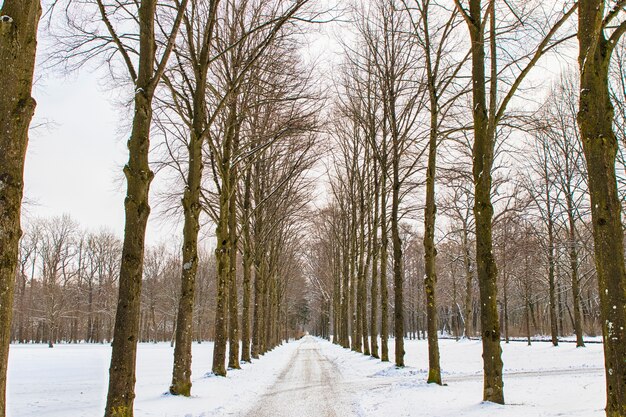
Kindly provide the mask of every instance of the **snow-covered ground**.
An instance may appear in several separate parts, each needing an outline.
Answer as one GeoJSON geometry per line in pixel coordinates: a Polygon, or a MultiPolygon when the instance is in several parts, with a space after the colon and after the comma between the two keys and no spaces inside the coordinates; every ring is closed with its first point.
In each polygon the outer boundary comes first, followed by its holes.
{"type": "MultiPolygon", "coordinates": [[[[426,385],[427,346],[425,341],[405,341],[407,368],[397,369],[391,365],[307,336],[304,340],[283,345],[239,371],[231,371],[226,379],[206,376],[211,367],[212,343],[193,344],[193,398],[183,398],[166,395],[170,379],[173,349],[167,344],[139,344],[135,409],[135,416],[192,417],[255,415],[255,409],[265,413],[279,391],[284,396],[286,386],[298,380],[292,368],[310,362],[302,372],[303,382],[293,389],[293,400],[288,393],[283,401],[295,403],[305,395],[309,404],[315,404],[315,395],[320,396],[320,402],[328,401],[325,387],[334,392],[334,397],[348,403],[329,415],[345,416],[351,409],[357,416],[493,416],[505,417],[530,416],[602,416],[605,397],[602,344],[593,344],[577,349],[574,344],[564,343],[555,349],[548,343],[535,343],[530,347],[518,342],[504,345],[506,406],[482,403],[482,377],[481,346],[479,341],[440,340],[444,387],[426,385]],[[314,372],[317,367],[324,370],[321,376],[314,372]],[[315,379],[312,384],[305,383],[309,377],[315,379]]],[[[53,349],[35,345],[12,345],[10,353],[8,393],[8,416],[13,417],[74,417],[103,415],[111,347],[105,345],[58,345],[53,349]]],[[[393,361],[393,340],[389,349],[393,361]]]]}
{"type": "MultiPolygon", "coordinates": [[[[503,343],[505,406],[482,403],[482,353],[480,341],[468,341],[440,340],[442,376],[445,386],[426,385],[427,371],[427,345],[425,341],[405,341],[405,369],[397,369],[390,363],[385,364],[357,353],[347,353],[344,349],[325,343],[324,354],[338,365],[345,380],[355,381],[350,385],[361,386],[353,391],[357,416],[431,416],[435,417],[480,416],[516,417],[559,416],[604,417],[605,392],[602,344],[589,344],[584,348],[577,349],[573,343],[563,343],[557,348],[546,342],[533,343],[531,347],[519,342],[503,343]]],[[[390,341],[389,351],[392,362],[394,349],[393,341],[390,341]]]]}
{"type": "MultiPolygon", "coordinates": [[[[242,370],[230,371],[226,379],[206,374],[211,371],[213,343],[193,344],[192,381],[192,399],[167,395],[171,377],[174,350],[166,343],[154,344],[138,344],[135,417],[197,417],[238,415],[250,408],[273,383],[298,346],[294,343],[285,344],[250,364],[242,364],[242,370]]],[[[9,417],[91,417],[103,415],[105,405],[111,349],[109,345],[66,345],[60,344],[51,349],[44,345],[11,345],[10,352],[7,396],[9,417]]]]}

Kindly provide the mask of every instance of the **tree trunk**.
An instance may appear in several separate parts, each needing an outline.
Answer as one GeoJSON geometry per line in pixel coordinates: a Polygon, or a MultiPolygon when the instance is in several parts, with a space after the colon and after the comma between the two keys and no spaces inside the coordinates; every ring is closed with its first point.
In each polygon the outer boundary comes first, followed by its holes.
{"type": "Polygon", "coordinates": [[[235,99],[231,98],[228,117],[225,128],[221,159],[219,165],[219,174],[222,180],[219,192],[219,217],[216,230],[217,246],[215,251],[217,262],[217,299],[215,319],[215,335],[212,370],[215,375],[226,376],[226,354],[228,333],[229,291],[232,287],[231,280],[231,272],[233,267],[231,263],[231,251],[235,250],[233,239],[233,234],[230,230],[231,224],[231,211],[236,209],[231,207],[231,197],[234,192],[233,185],[231,163],[233,155],[233,146],[235,141],[237,116],[235,99]]]}
{"type": "Polygon", "coordinates": [[[598,279],[606,371],[607,417],[626,417],[626,274],[624,261],[623,230],[621,220],[621,207],[616,185],[615,162],[618,145],[613,129],[613,108],[609,94],[608,76],[611,52],[617,41],[605,39],[603,25],[605,0],[587,0],[579,2],[579,62],[581,73],[579,121],[584,153],[587,164],[590,190],[596,267],[598,279]]]}
{"type": "MultiPolygon", "coordinates": [[[[350,330],[349,326],[350,320],[350,285],[349,246],[350,244],[348,239],[344,239],[342,246],[343,251],[342,252],[343,277],[342,288],[342,309],[341,313],[342,317],[341,327],[342,331],[342,347],[346,348],[350,348],[350,330]]],[[[347,220],[344,216],[343,223],[343,228],[344,232],[343,236],[348,236],[347,220]]]]}
{"type": "Polygon", "coordinates": [[[557,308],[555,284],[555,270],[554,247],[554,227],[549,192],[546,193],[547,202],[546,209],[547,207],[548,223],[548,272],[549,294],[550,325],[551,331],[551,341],[554,346],[558,346],[558,336],[557,315],[556,310],[557,308]]]}
{"type": "Polygon", "coordinates": [[[6,402],[5,395],[8,358],[11,334],[14,289],[19,253],[19,242],[22,233],[20,219],[24,184],[23,180],[24,164],[28,142],[28,131],[35,110],[36,102],[31,96],[37,43],[37,31],[41,13],[40,0],[5,0],[0,13],[0,75],[4,92],[0,97],[0,184],[0,417],[4,417],[6,413],[6,402]]]}
{"type": "MultiPolygon", "coordinates": [[[[236,200],[237,172],[236,168],[231,168],[231,191],[229,207],[229,230],[231,246],[229,253],[230,260],[229,265],[229,354],[228,367],[234,369],[240,369],[239,358],[240,349],[239,338],[237,276],[236,270],[238,246],[237,229],[237,215],[236,200]]],[[[240,135],[237,127],[236,139],[240,135]]]]}
{"type": "MultiPolygon", "coordinates": [[[[426,203],[424,213],[424,223],[425,227],[424,240],[425,275],[424,284],[426,296],[426,308],[428,332],[429,370],[427,382],[442,385],[441,376],[437,327],[438,320],[435,290],[437,280],[436,269],[436,258],[437,252],[434,239],[436,216],[435,187],[437,146],[437,112],[436,99],[433,86],[431,86],[431,112],[428,163],[426,181],[426,203]]],[[[455,287],[455,298],[456,296],[456,285],[455,287]]]]}
{"type": "Polygon", "coordinates": [[[378,231],[379,209],[379,200],[378,196],[380,191],[376,158],[374,158],[374,166],[373,170],[374,184],[374,193],[373,197],[374,203],[374,212],[372,222],[372,238],[373,242],[372,257],[372,263],[370,296],[371,300],[370,315],[370,332],[371,336],[370,343],[371,356],[375,358],[379,358],[378,349],[378,281],[379,247],[378,231]]]}
{"type": "Polygon", "coordinates": [[[509,335],[510,335],[509,330],[509,316],[508,311],[509,313],[508,292],[508,278],[506,272],[503,275],[503,301],[504,319],[505,339],[505,343],[509,343],[510,340],[509,335]]]}
{"type": "MultiPolygon", "coordinates": [[[[254,244],[253,254],[254,272],[254,305],[253,316],[252,339],[251,358],[258,359],[261,353],[262,337],[261,333],[263,312],[264,273],[264,255],[261,242],[261,235],[263,228],[263,219],[259,210],[263,208],[256,207],[254,218],[253,238],[254,244]]],[[[260,157],[254,164],[255,173],[253,176],[253,188],[255,201],[262,201],[261,172],[263,163],[260,157]]]]}
{"type": "Polygon", "coordinates": [[[569,246],[570,269],[572,285],[572,290],[574,317],[574,329],[576,337],[576,347],[584,347],[582,321],[580,307],[580,295],[578,267],[578,255],[576,247],[576,233],[574,217],[573,198],[568,189],[566,197],[568,214],[568,235],[570,247],[569,246]]]}
{"type": "Polygon", "coordinates": [[[463,235],[463,244],[464,266],[466,280],[465,291],[464,314],[464,336],[469,339],[472,335],[473,331],[472,323],[473,319],[472,311],[473,297],[473,274],[471,265],[471,261],[469,241],[469,233],[467,224],[464,224],[463,235]]]}
{"type": "MultiPolygon", "coordinates": [[[[500,332],[497,303],[497,269],[493,254],[492,231],[493,209],[491,200],[492,170],[495,140],[495,120],[490,120],[493,116],[496,90],[491,90],[492,116],[488,116],[486,92],[485,55],[485,41],[482,18],[482,6],[480,0],[470,0],[470,28],[472,64],[473,94],[474,142],[473,151],[473,174],[475,189],[474,215],[476,223],[476,260],[481,304],[480,319],[482,336],[484,375],[484,385],[483,400],[504,405],[502,371],[503,365],[501,357],[500,332]]],[[[495,40],[492,39],[492,67],[491,82],[493,86],[497,77],[497,69],[493,64],[495,60],[495,40]]],[[[495,32],[495,19],[493,9],[490,15],[491,32],[495,32]]]]}
{"type": "Polygon", "coordinates": [[[125,227],[119,283],[119,298],[115,321],[107,401],[105,417],[132,417],[133,412],[136,352],[139,328],[140,304],[146,226],[150,211],[148,200],[150,184],[154,176],[148,162],[152,113],[152,102],[154,91],[152,80],[155,50],[154,33],[154,21],[156,2],[142,0],[139,11],[141,31],[140,71],[136,84],[137,90],[134,101],[135,109],[130,140],[128,141],[129,161],[124,170],[127,182],[127,195],[125,201],[125,227]]]}
{"type": "Polygon", "coordinates": [[[202,80],[207,79],[201,76],[197,81],[198,84],[194,96],[194,115],[193,126],[188,147],[189,152],[187,181],[182,200],[184,215],[181,284],[181,290],[177,315],[173,372],[170,394],[177,395],[191,396],[191,375],[193,324],[193,316],[195,293],[195,282],[198,264],[198,235],[200,228],[200,221],[199,217],[201,212],[200,197],[203,167],[202,160],[202,150],[204,123],[206,116],[206,110],[204,97],[206,85],[202,80]]]}
{"type": "Polygon", "coordinates": [[[250,226],[251,186],[251,170],[249,169],[246,174],[244,182],[244,194],[242,220],[242,234],[243,242],[242,258],[243,280],[242,328],[241,336],[242,340],[242,347],[241,362],[251,362],[251,343],[250,320],[251,286],[252,260],[253,258],[251,245],[250,226]]]}
{"type": "Polygon", "coordinates": [[[386,175],[387,177],[386,164],[386,158],[385,156],[381,180],[381,233],[382,237],[380,269],[381,323],[381,361],[389,361],[388,350],[388,295],[387,276],[388,254],[388,241],[387,220],[386,175]]]}

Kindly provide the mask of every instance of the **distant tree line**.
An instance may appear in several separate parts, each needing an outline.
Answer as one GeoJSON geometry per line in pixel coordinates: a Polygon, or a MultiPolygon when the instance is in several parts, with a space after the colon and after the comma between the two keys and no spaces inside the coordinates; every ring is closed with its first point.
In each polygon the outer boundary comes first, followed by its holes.
{"type": "MultiPolygon", "coordinates": [[[[69,216],[30,220],[20,243],[19,264],[14,303],[14,317],[11,335],[12,343],[45,343],[52,347],[58,343],[110,343],[112,339],[118,286],[121,240],[111,231],[87,232],[69,216]]],[[[174,342],[180,286],[181,255],[175,248],[162,244],[147,248],[141,298],[140,342],[174,342]]],[[[193,340],[199,343],[214,340],[215,332],[213,321],[216,301],[215,282],[215,258],[211,252],[201,249],[195,291],[193,340]]],[[[302,295],[304,280],[295,278],[286,288],[285,319],[280,325],[285,339],[297,336],[302,330],[308,315],[302,295]]],[[[243,278],[241,272],[237,277],[240,283],[243,278]]],[[[239,296],[238,305],[243,302],[239,296]]]]}

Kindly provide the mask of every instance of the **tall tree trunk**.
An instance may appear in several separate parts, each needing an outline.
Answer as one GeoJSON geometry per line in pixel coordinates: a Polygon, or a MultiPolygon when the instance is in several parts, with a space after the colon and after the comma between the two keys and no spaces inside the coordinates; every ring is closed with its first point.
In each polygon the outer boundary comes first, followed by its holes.
{"type": "Polygon", "coordinates": [[[360,297],[362,305],[361,323],[362,335],[363,350],[363,354],[369,356],[371,355],[370,348],[369,331],[368,327],[367,306],[368,302],[367,291],[367,278],[371,260],[371,245],[368,244],[367,256],[364,268],[361,277],[362,284],[361,289],[361,295],[360,297]]]}
{"type": "Polygon", "coordinates": [[[383,157],[383,168],[381,178],[381,218],[380,222],[382,239],[380,268],[381,324],[381,361],[389,361],[388,350],[388,293],[387,276],[388,254],[388,238],[387,215],[387,195],[386,182],[387,170],[386,157],[383,157]]]}
{"type": "Polygon", "coordinates": [[[379,195],[380,189],[379,185],[377,163],[376,158],[374,158],[373,178],[374,182],[374,192],[373,196],[374,204],[374,212],[372,222],[372,239],[373,243],[372,256],[372,263],[370,295],[371,300],[370,321],[371,346],[370,348],[372,357],[379,358],[378,349],[378,276],[379,254],[378,224],[379,218],[379,195]]]}
{"type": "MultiPolygon", "coordinates": [[[[254,278],[254,300],[251,355],[253,359],[258,359],[261,353],[262,337],[261,333],[263,312],[263,302],[262,297],[264,289],[264,247],[261,241],[261,235],[263,228],[263,218],[260,212],[263,208],[258,206],[255,208],[253,228],[253,238],[254,246],[253,250],[254,278]]],[[[258,158],[254,165],[253,185],[254,199],[257,203],[263,199],[261,182],[262,180],[263,162],[262,158],[258,158]]]]}
{"type": "Polygon", "coordinates": [[[252,263],[253,257],[252,252],[250,230],[251,198],[251,169],[248,169],[244,181],[244,193],[242,219],[242,236],[243,242],[242,258],[243,280],[242,329],[241,335],[242,341],[242,351],[241,358],[242,362],[251,362],[251,345],[250,316],[252,263]]]}
{"type": "Polygon", "coordinates": [[[574,329],[576,337],[576,347],[584,347],[582,320],[580,308],[580,286],[578,270],[578,255],[576,247],[576,233],[574,216],[573,197],[569,189],[566,196],[567,204],[568,216],[568,237],[570,246],[569,251],[570,269],[572,285],[573,308],[574,318],[574,329]]]}
{"type": "MultiPolygon", "coordinates": [[[[229,266],[229,354],[228,367],[234,369],[240,369],[239,358],[240,349],[239,338],[238,296],[237,285],[237,275],[236,271],[238,247],[237,226],[236,190],[237,184],[237,172],[236,168],[231,168],[231,191],[229,207],[229,232],[231,245],[229,255],[230,259],[229,266]]],[[[239,132],[239,126],[236,127],[235,141],[238,142],[239,132]]],[[[235,152],[237,147],[235,143],[235,152]]]]}
{"type": "MultiPolygon", "coordinates": [[[[580,89],[580,104],[578,120],[588,172],[591,201],[596,268],[598,279],[606,372],[607,403],[606,410],[607,417],[626,417],[626,274],[624,260],[623,231],[621,220],[621,206],[616,183],[615,165],[618,143],[613,128],[613,108],[609,94],[608,76],[611,52],[618,39],[605,39],[603,23],[605,0],[580,0],[579,5],[579,63],[581,72],[580,89]]],[[[617,32],[624,28],[623,22],[617,32]]]]}
{"type": "Polygon", "coordinates": [[[119,293],[112,347],[111,365],[109,371],[109,385],[105,417],[131,417],[133,413],[136,353],[139,327],[141,290],[146,226],[150,211],[148,200],[150,184],[154,176],[150,168],[148,160],[150,144],[150,133],[152,117],[152,101],[155,87],[152,83],[155,57],[155,20],[156,2],[143,0],[139,8],[140,34],[140,68],[136,84],[136,92],[134,100],[135,109],[130,140],[128,141],[129,161],[124,168],[127,184],[127,195],[125,201],[125,227],[119,283],[119,293]]]}
{"type": "Polygon", "coordinates": [[[393,180],[392,203],[391,228],[392,230],[393,255],[394,263],[393,267],[394,281],[394,325],[395,347],[395,361],[397,367],[404,367],[404,308],[403,303],[402,242],[400,237],[399,224],[400,185],[399,174],[399,138],[394,134],[393,149],[393,180]]]}
{"type": "MultiPolygon", "coordinates": [[[[134,112],[131,134],[128,144],[129,160],[124,169],[127,185],[127,194],[125,200],[125,225],[119,281],[119,292],[117,309],[115,319],[107,400],[105,411],[105,417],[133,417],[136,352],[139,334],[140,304],[146,224],[151,210],[148,202],[150,185],[154,175],[149,166],[150,134],[152,118],[152,103],[155,92],[170,54],[188,1],[183,0],[178,9],[166,47],[155,72],[156,55],[155,20],[157,4],[156,0],[142,0],[138,7],[139,44],[138,69],[135,81],[134,112]]],[[[104,11],[100,10],[105,20],[104,11]]]]}
{"type": "Polygon", "coordinates": [[[505,343],[509,343],[510,340],[509,335],[510,335],[509,330],[509,314],[508,291],[508,276],[505,270],[503,273],[503,305],[504,323],[505,343]]]}
{"type": "Polygon", "coordinates": [[[29,127],[35,110],[36,102],[31,96],[37,43],[37,31],[41,13],[40,0],[5,0],[0,11],[0,74],[4,92],[0,97],[0,184],[0,417],[4,417],[6,413],[6,402],[5,395],[8,358],[11,334],[14,288],[19,252],[19,241],[22,235],[20,219],[24,184],[23,177],[29,127]]]}
{"type": "Polygon", "coordinates": [[[341,269],[341,251],[339,242],[334,242],[333,248],[334,266],[334,275],[333,304],[333,343],[339,345],[341,344],[341,269]]]}
{"type": "Polygon", "coordinates": [[[189,155],[187,181],[182,201],[184,216],[181,283],[181,290],[177,315],[173,372],[170,394],[177,395],[191,396],[191,371],[193,327],[193,316],[195,293],[195,282],[198,264],[198,236],[200,228],[200,196],[203,167],[202,160],[202,149],[204,122],[206,113],[204,99],[197,96],[205,94],[205,83],[200,82],[202,78],[198,80],[197,91],[194,98],[194,116],[193,127],[188,148],[189,155]]]}
{"type": "MultiPolygon", "coordinates": [[[[437,143],[438,136],[437,131],[438,124],[436,99],[434,85],[430,85],[430,100],[431,112],[428,163],[426,179],[426,202],[424,214],[424,223],[425,227],[424,240],[425,275],[424,284],[426,295],[426,308],[428,332],[429,370],[427,382],[442,385],[441,376],[437,328],[438,323],[435,290],[437,280],[436,269],[436,257],[437,253],[434,239],[436,216],[435,187],[436,171],[437,143]]],[[[455,298],[456,296],[456,285],[455,287],[455,298]]]]}
{"type": "Polygon", "coordinates": [[[466,280],[465,291],[464,314],[464,336],[469,339],[473,333],[473,325],[472,327],[473,317],[472,313],[473,307],[473,275],[471,261],[469,239],[469,233],[467,224],[464,223],[463,232],[463,246],[464,268],[466,280]]]}
{"type": "MultiPolygon", "coordinates": [[[[359,220],[360,229],[359,246],[359,271],[358,275],[359,289],[359,306],[360,312],[358,326],[360,339],[359,346],[362,345],[364,354],[370,356],[367,323],[367,301],[366,278],[370,260],[370,253],[369,236],[366,246],[366,235],[365,220],[366,214],[365,209],[366,167],[364,167],[361,178],[360,191],[359,220]]],[[[367,147],[366,149],[366,161],[369,161],[367,147]]]]}
{"type": "MultiPolygon", "coordinates": [[[[198,57],[198,66],[194,68],[196,85],[193,94],[193,111],[192,126],[188,150],[188,167],[187,180],[182,201],[184,217],[182,259],[183,265],[181,273],[181,290],[176,320],[174,361],[170,394],[190,396],[191,390],[191,374],[194,306],[195,298],[195,283],[198,265],[198,236],[200,228],[200,218],[201,206],[200,202],[202,174],[203,174],[202,151],[207,114],[206,95],[209,61],[209,53],[217,9],[218,0],[211,0],[208,19],[204,29],[201,46],[198,57]]],[[[190,27],[188,18],[185,14],[186,25],[190,27]]],[[[192,32],[186,35],[192,36],[192,32]]]]}
{"type": "MultiPolygon", "coordinates": [[[[352,187],[352,197],[351,206],[352,208],[350,226],[351,232],[349,253],[350,277],[350,324],[351,334],[350,342],[351,350],[361,352],[361,339],[358,330],[358,317],[357,313],[358,309],[357,302],[358,273],[357,269],[359,256],[357,248],[358,242],[358,235],[356,202],[354,198],[354,189],[357,185],[353,182],[352,187]]],[[[356,170],[356,163],[352,166],[356,170]]],[[[356,160],[356,149],[354,153],[356,160]]],[[[355,176],[356,172],[352,175],[355,176]]],[[[353,178],[351,181],[355,181],[353,178]]]]}
{"type": "Polygon", "coordinates": [[[495,12],[492,7],[489,19],[490,20],[492,65],[491,72],[491,92],[490,101],[492,110],[488,117],[485,65],[485,39],[482,18],[482,0],[470,0],[470,28],[472,65],[473,93],[474,142],[473,151],[473,174],[475,189],[474,215],[476,224],[476,259],[481,308],[481,326],[483,351],[484,383],[483,400],[504,405],[502,371],[503,365],[501,356],[502,352],[500,344],[500,328],[497,304],[497,269],[493,253],[492,231],[493,209],[491,198],[492,174],[495,140],[495,120],[493,120],[497,89],[493,90],[497,79],[495,40],[495,12]]]}
{"type": "Polygon", "coordinates": [[[230,234],[228,230],[228,218],[229,192],[228,190],[230,181],[227,179],[223,179],[220,196],[220,211],[216,234],[218,244],[215,251],[217,262],[217,298],[215,318],[215,333],[212,371],[215,375],[226,376],[226,370],[225,363],[226,359],[228,308],[228,299],[230,260],[230,234]]]}
{"type": "Polygon", "coordinates": [[[231,220],[231,211],[236,209],[231,208],[234,182],[232,177],[233,173],[231,166],[234,144],[236,140],[237,108],[235,98],[231,98],[228,108],[228,117],[225,128],[221,159],[219,163],[219,174],[222,180],[219,192],[219,211],[216,231],[217,245],[215,251],[217,262],[217,299],[215,319],[215,335],[212,370],[215,375],[226,376],[226,354],[228,334],[229,302],[229,291],[232,287],[231,282],[232,269],[231,260],[231,251],[235,250],[233,239],[234,235],[230,232],[231,220]]]}
{"type": "MultiPolygon", "coordinates": [[[[555,284],[555,261],[554,250],[554,224],[549,191],[546,191],[546,208],[548,219],[547,218],[548,238],[548,272],[549,294],[550,325],[551,331],[551,341],[554,346],[558,346],[557,308],[555,284]]],[[[546,190],[548,190],[547,186],[548,180],[546,175],[546,190]]]]}
{"type": "MultiPolygon", "coordinates": [[[[350,243],[347,238],[344,238],[342,246],[342,262],[343,268],[342,275],[343,273],[342,292],[342,309],[341,313],[342,317],[342,347],[346,348],[350,348],[350,330],[349,326],[350,320],[350,268],[349,263],[350,259],[349,250],[350,243]]],[[[347,220],[344,216],[343,223],[343,229],[344,231],[343,236],[347,237],[348,226],[347,225],[347,220]]],[[[346,215],[344,211],[343,215],[346,215]]]]}

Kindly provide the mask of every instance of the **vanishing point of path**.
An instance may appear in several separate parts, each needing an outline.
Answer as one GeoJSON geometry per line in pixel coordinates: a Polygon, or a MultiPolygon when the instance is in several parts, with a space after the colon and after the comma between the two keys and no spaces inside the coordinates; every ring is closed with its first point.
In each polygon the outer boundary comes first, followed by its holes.
{"type": "Polygon", "coordinates": [[[319,343],[316,339],[310,336],[305,336],[300,342],[299,346],[273,385],[260,399],[247,415],[247,417],[340,417],[352,415],[344,394],[341,389],[342,385],[340,373],[333,363],[321,354],[319,343]]]}

